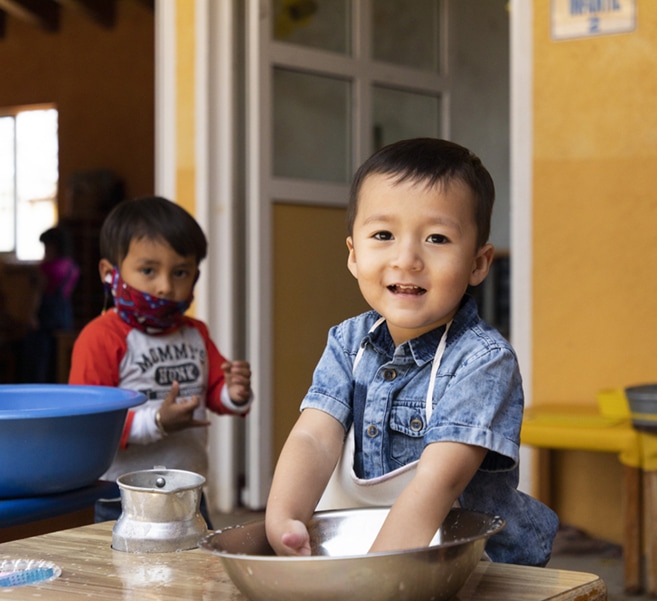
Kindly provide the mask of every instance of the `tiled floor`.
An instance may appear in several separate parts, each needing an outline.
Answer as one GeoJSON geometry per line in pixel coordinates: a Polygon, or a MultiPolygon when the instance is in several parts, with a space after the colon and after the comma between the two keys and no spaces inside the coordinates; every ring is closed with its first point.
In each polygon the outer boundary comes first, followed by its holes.
{"type": "MultiPolygon", "coordinates": [[[[555,543],[553,555],[548,567],[553,568],[593,573],[600,576],[608,586],[608,601],[643,601],[648,599],[655,601],[655,597],[646,594],[640,595],[629,595],[625,593],[623,579],[623,562],[621,550],[619,546],[590,538],[584,533],[565,527],[559,534],[555,543]]],[[[239,510],[234,513],[213,515],[213,525],[217,529],[255,519],[260,519],[264,515],[259,512],[251,512],[247,510],[239,510]]]]}

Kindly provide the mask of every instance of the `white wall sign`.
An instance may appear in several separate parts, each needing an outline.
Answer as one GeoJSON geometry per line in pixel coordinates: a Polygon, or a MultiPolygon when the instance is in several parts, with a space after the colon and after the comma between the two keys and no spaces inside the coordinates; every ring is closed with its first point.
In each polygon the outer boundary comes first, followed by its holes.
{"type": "Polygon", "coordinates": [[[552,38],[556,40],[596,36],[600,35],[624,33],[634,31],[636,27],[636,0],[551,0],[551,24],[552,38]]]}

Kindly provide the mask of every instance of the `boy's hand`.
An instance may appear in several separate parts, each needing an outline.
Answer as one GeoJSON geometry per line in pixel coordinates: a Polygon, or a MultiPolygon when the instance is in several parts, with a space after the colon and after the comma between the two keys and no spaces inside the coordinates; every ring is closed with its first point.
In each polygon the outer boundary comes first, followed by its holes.
{"type": "Polygon", "coordinates": [[[311,556],[310,539],[309,534],[305,525],[300,520],[288,520],[286,526],[288,527],[281,528],[278,533],[268,533],[268,537],[270,541],[280,540],[280,544],[272,544],[277,555],[292,556],[311,556]]]}
{"type": "Polygon", "coordinates": [[[250,380],[251,374],[250,365],[247,361],[239,360],[234,361],[227,361],[221,366],[225,375],[225,380],[228,392],[231,399],[235,404],[240,405],[244,404],[249,401],[251,394],[251,385],[250,380]]]}
{"type": "Polygon", "coordinates": [[[195,419],[193,415],[195,410],[200,405],[200,400],[198,396],[193,396],[188,399],[181,399],[177,401],[179,393],[179,386],[178,382],[173,382],[171,389],[162,404],[159,410],[159,423],[166,433],[170,433],[193,427],[204,427],[210,425],[209,421],[195,419]]]}

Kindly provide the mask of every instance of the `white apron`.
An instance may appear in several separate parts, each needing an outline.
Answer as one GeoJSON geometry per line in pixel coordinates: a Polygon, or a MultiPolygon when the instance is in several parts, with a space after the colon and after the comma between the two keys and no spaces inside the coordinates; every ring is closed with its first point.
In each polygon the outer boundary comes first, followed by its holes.
{"type": "MultiPolygon", "coordinates": [[[[340,459],[315,510],[323,510],[359,507],[388,506],[392,505],[401,492],[410,482],[415,474],[418,460],[378,477],[367,479],[357,477],[353,469],[353,463],[355,447],[353,424],[347,435],[340,459]]],[[[430,381],[425,401],[425,410],[426,422],[428,425],[433,409],[433,392],[436,375],[446,346],[447,336],[451,322],[446,327],[439,343],[433,360],[430,381]]],[[[354,372],[362,356],[365,347],[361,347],[354,361],[352,372],[354,372]]],[[[370,329],[371,334],[385,319],[381,317],[370,329]]]]}

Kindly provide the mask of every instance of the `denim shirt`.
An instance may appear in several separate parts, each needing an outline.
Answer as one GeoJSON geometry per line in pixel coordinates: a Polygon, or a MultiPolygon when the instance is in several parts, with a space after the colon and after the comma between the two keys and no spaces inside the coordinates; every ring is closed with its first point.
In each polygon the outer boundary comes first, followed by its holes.
{"type": "Polygon", "coordinates": [[[475,445],[489,449],[481,466],[458,500],[463,508],[501,515],[507,522],[505,529],[487,542],[486,550],[493,561],[531,565],[545,565],[549,559],[553,540],[558,524],[557,516],[545,505],[517,490],[520,430],[524,403],[521,379],[514,350],[498,332],[479,318],[475,300],[466,296],[448,332],[446,348],[435,380],[431,418],[427,424],[425,405],[432,363],[444,326],[396,347],[385,323],[370,332],[379,315],[371,311],[345,321],[330,330],[327,345],[314,373],[312,384],[301,406],[301,410],[311,407],[325,411],[342,423],[346,431],[354,423],[355,443],[354,471],[361,478],[377,477],[418,459],[428,443],[446,441],[475,445]],[[361,345],[365,348],[357,368],[353,371],[353,363],[361,345]]]}

